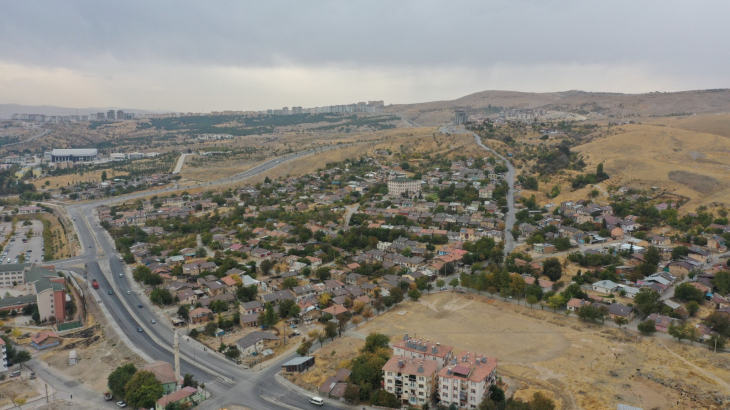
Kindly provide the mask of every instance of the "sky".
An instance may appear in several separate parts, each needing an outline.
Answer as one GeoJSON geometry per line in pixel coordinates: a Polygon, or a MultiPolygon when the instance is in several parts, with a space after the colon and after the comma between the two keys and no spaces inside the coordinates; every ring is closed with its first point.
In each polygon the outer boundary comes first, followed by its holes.
{"type": "Polygon", "coordinates": [[[730,87],[730,32],[727,28],[730,4],[727,0],[674,1],[633,0],[593,1],[569,0],[433,1],[429,0],[367,1],[147,1],[5,1],[0,7],[0,103],[78,107],[112,106],[154,110],[205,112],[216,110],[253,110],[297,106],[308,107],[378,100],[391,104],[448,100],[484,90],[539,92],[574,90],[633,93],[730,87]]]}

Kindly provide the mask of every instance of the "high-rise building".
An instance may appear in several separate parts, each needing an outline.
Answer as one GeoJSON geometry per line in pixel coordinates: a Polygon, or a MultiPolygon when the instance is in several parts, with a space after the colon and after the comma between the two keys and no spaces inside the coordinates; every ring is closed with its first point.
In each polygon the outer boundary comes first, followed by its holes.
{"type": "Polygon", "coordinates": [[[107,120],[114,120],[115,118],[115,111],[113,110],[109,110],[107,113],[107,120]]]}
{"type": "Polygon", "coordinates": [[[456,110],[454,113],[454,117],[453,124],[456,126],[460,125],[465,124],[468,122],[468,116],[465,110],[456,110]]]}
{"type": "Polygon", "coordinates": [[[125,118],[125,114],[123,110],[117,110],[116,115],[116,119],[120,120],[124,120],[125,118]]]}

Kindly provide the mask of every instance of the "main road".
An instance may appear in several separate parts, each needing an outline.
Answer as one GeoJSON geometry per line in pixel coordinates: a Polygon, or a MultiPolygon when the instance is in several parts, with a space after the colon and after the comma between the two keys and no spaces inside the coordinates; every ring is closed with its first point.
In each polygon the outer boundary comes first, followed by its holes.
{"type": "Polygon", "coordinates": [[[473,132],[451,125],[447,125],[439,128],[439,132],[446,134],[469,134],[474,137],[477,145],[486,150],[491,152],[498,157],[503,160],[508,170],[506,178],[509,188],[507,198],[508,211],[505,217],[505,224],[504,241],[505,239],[504,255],[506,256],[515,248],[515,241],[512,232],[512,228],[516,220],[515,213],[514,195],[515,196],[514,188],[515,168],[509,160],[494,150],[484,145],[479,135],[473,132]]]}
{"type": "MultiPolygon", "coordinates": [[[[128,277],[112,239],[93,217],[93,208],[143,197],[201,187],[211,187],[238,182],[261,174],[294,159],[352,145],[345,144],[316,148],[290,154],[266,161],[244,172],[212,182],[179,188],[165,188],[67,206],[67,211],[73,222],[83,250],[81,254],[69,259],[53,261],[58,268],[70,268],[83,262],[86,266],[86,274],[100,283],[100,289],[94,294],[109,313],[109,320],[116,321],[118,327],[133,346],[152,359],[174,363],[172,348],[174,333],[166,318],[159,317],[147,297],[143,297],[133,290],[132,279],[128,277]]],[[[181,372],[193,374],[197,380],[206,383],[206,389],[213,394],[212,398],[202,404],[201,408],[222,408],[228,405],[242,405],[254,409],[269,409],[278,407],[291,409],[306,405],[310,397],[295,390],[289,390],[275,381],[274,377],[283,362],[292,358],[293,354],[282,358],[263,370],[253,371],[244,369],[186,336],[182,336],[180,346],[181,372]]],[[[339,408],[338,404],[329,401],[322,408],[329,409],[339,408]]]]}

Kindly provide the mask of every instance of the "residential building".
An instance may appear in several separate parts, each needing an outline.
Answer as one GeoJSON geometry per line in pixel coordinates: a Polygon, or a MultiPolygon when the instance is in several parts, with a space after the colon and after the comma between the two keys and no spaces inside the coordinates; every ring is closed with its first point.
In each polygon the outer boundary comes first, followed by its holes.
{"type": "Polygon", "coordinates": [[[460,356],[454,357],[450,363],[438,373],[438,390],[441,404],[448,406],[454,404],[459,407],[474,408],[478,406],[487,394],[490,385],[495,383],[496,377],[497,359],[470,352],[463,352],[460,356]]]}
{"type": "Polygon", "coordinates": [[[415,196],[420,194],[422,189],[421,185],[421,181],[400,177],[402,178],[395,178],[388,181],[388,191],[389,195],[399,197],[403,195],[411,196],[415,196]]]}
{"type": "Polygon", "coordinates": [[[199,393],[197,389],[191,386],[187,386],[179,390],[170,393],[157,400],[155,410],[163,410],[171,403],[176,403],[185,406],[189,403],[194,406],[204,400],[204,397],[199,393]]]}
{"type": "Polygon", "coordinates": [[[244,356],[253,354],[255,352],[259,352],[271,341],[276,341],[281,340],[277,336],[269,332],[253,332],[235,341],[239,349],[244,356]]]}
{"type": "Polygon", "coordinates": [[[452,355],[453,347],[434,342],[428,340],[416,339],[412,338],[405,334],[403,339],[393,345],[393,355],[404,357],[408,359],[423,359],[434,360],[437,364],[437,371],[441,369],[451,359],[452,355]]]}
{"type": "Polygon", "coordinates": [[[385,390],[395,395],[402,405],[420,406],[430,402],[436,386],[437,364],[436,360],[418,360],[401,356],[394,356],[382,367],[383,377],[383,386],[385,390]]]}
{"type": "Polygon", "coordinates": [[[98,156],[98,150],[94,148],[89,149],[53,149],[51,153],[51,159],[53,163],[62,162],[90,162],[96,160],[98,156]]]}
{"type": "Polygon", "coordinates": [[[163,388],[163,394],[169,394],[176,391],[178,384],[182,382],[181,380],[177,380],[172,364],[164,361],[154,361],[143,366],[140,370],[148,371],[154,374],[157,380],[159,381],[163,388]]]}

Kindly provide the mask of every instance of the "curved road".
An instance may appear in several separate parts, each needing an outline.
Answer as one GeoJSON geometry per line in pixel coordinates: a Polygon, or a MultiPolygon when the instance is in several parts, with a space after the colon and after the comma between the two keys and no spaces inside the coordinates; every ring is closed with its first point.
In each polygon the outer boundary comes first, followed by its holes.
{"type": "Polygon", "coordinates": [[[514,249],[515,245],[514,237],[512,235],[512,228],[516,220],[515,216],[514,189],[515,167],[505,157],[483,144],[480,137],[475,133],[461,128],[457,128],[452,125],[439,127],[439,132],[446,134],[468,134],[473,135],[477,144],[484,149],[491,152],[504,161],[508,169],[507,177],[507,181],[509,189],[507,197],[508,211],[505,217],[505,232],[504,236],[505,242],[504,253],[505,257],[514,249]]]}

